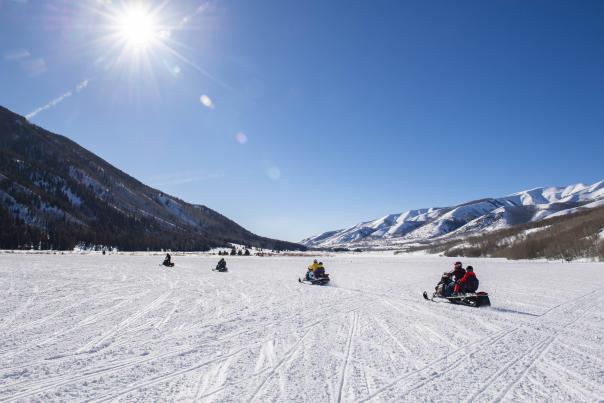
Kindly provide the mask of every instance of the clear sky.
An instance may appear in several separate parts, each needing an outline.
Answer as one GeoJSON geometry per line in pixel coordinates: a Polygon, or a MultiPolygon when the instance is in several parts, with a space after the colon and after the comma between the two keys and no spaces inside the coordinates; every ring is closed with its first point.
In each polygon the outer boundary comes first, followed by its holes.
{"type": "Polygon", "coordinates": [[[67,136],[138,179],[189,202],[207,205],[259,234],[294,241],[329,230],[413,208],[444,206],[488,196],[501,196],[532,187],[596,182],[604,177],[604,1],[477,0],[473,1],[396,1],[255,0],[132,2],[100,0],[0,0],[0,104],[52,131],[67,136]]]}

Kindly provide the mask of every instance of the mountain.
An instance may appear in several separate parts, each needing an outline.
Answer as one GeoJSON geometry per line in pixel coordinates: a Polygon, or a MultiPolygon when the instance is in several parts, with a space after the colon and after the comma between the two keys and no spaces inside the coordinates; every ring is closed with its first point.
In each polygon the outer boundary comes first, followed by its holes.
{"type": "Polygon", "coordinates": [[[145,185],[67,138],[47,131],[30,123],[23,117],[0,106],[0,228],[0,248],[22,248],[31,246],[58,249],[71,249],[79,243],[117,247],[121,250],[202,250],[234,243],[270,249],[304,249],[302,245],[260,237],[254,234],[229,219],[205,206],[191,204],[145,185]]]}
{"type": "Polygon", "coordinates": [[[438,253],[447,256],[486,257],[495,257],[511,259],[529,259],[542,258],[559,260],[563,259],[569,261],[577,259],[597,260],[604,261],[604,206],[595,207],[581,208],[572,211],[563,210],[564,214],[554,214],[545,219],[512,226],[508,228],[487,232],[479,232],[468,236],[446,237],[418,244],[408,245],[402,249],[407,252],[413,252],[422,251],[430,253],[438,253]]]}
{"type": "Polygon", "coordinates": [[[477,200],[451,207],[438,207],[406,211],[400,214],[391,214],[372,221],[363,222],[346,229],[331,231],[301,240],[302,244],[315,248],[398,248],[402,245],[467,236],[479,233],[490,232],[558,216],[575,213],[583,209],[604,206],[604,180],[591,185],[577,184],[565,187],[557,187],[537,188],[512,194],[501,198],[488,198],[477,200]]]}

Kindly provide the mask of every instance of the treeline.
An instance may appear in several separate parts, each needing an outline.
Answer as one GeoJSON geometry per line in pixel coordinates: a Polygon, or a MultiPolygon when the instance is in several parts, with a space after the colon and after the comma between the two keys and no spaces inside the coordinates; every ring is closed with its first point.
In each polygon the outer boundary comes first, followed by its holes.
{"type": "Polygon", "coordinates": [[[223,256],[249,256],[251,255],[250,251],[247,247],[243,249],[244,250],[240,249],[232,248],[230,252],[226,251],[220,251],[219,250],[218,255],[223,256]]]}
{"type": "Polygon", "coordinates": [[[414,248],[411,250],[426,250],[431,253],[443,253],[447,256],[484,257],[499,257],[511,259],[534,259],[539,258],[573,260],[583,258],[595,258],[604,261],[604,241],[603,237],[604,223],[604,207],[585,209],[571,215],[556,217],[537,222],[520,225],[490,233],[459,239],[414,248]]]}
{"type": "Polygon", "coordinates": [[[123,251],[156,250],[167,249],[185,251],[205,251],[215,247],[222,246],[195,234],[159,231],[154,231],[149,223],[133,220],[136,224],[124,227],[119,226],[122,219],[106,223],[92,228],[71,223],[56,221],[47,222],[44,228],[40,228],[25,224],[23,220],[13,217],[6,208],[0,207],[0,249],[29,249],[52,250],[72,250],[78,245],[99,245],[114,246],[123,251]]]}

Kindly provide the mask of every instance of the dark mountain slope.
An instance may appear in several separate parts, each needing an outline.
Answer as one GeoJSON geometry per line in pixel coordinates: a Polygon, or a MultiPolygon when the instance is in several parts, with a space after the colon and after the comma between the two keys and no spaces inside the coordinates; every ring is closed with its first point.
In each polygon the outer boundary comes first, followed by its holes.
{"type": "Polygon", "coordinates": [[[25,118],[0,106],[0,229],[0,248],[13,248],[28,247],[32,244],[43,248],[72,249],[78,242],[115,246],[122,250],[170,249],[177,250],[204,250],[230,242],[272,249],[302,249],[301,245],[257,236],[220,214],[204,206],[190,204],[143,184],[67,138],[47,131],[28,122],[25,118]]]}

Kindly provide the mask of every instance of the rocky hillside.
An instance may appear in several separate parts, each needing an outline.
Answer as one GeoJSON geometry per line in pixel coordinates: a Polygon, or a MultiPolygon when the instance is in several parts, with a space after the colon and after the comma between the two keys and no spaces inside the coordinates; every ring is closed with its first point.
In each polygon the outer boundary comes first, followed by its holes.
{"type": "Polygon", "coordinates": [[[577,210],[568,214],[557,215],[544,220],[535,221],[496,231],[476,234],[465,237],[453,237],[415,245],[408,247],[407,251],[418,251],[422,250],[431,253],[439,253],[449,256],[484,257],[501,257],[511,259],[530,259],[539,258],[572,260],[583,259],[604,261],[604,207],[597,207],[577,210]]]}

